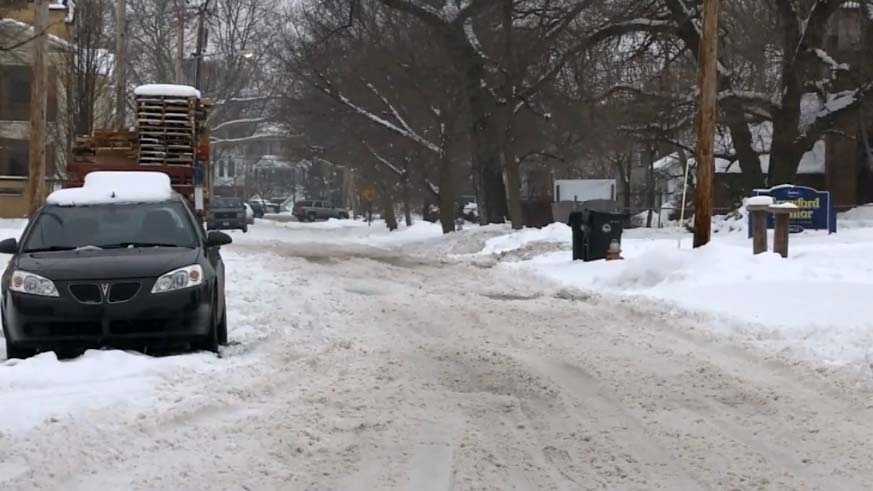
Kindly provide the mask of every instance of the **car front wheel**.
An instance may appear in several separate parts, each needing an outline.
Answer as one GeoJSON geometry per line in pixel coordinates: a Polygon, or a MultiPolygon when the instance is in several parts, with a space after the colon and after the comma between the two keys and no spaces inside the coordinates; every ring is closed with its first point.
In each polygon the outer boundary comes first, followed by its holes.
{"type": "Polygon", "coordinates": [[[226,305],[220,321],[216,329],[217,338],[218,344],[223,346],[228,344],[227,319],[226,305]]]}
{"type": "Polygon", "coordinates": [[[21,348],[16,345],[7,338],[5,339],[6,351],[6,356],[7,360],[12,359],[25,359],[30,357],[35,354],[34,350],[30,350],[21,348]]]}

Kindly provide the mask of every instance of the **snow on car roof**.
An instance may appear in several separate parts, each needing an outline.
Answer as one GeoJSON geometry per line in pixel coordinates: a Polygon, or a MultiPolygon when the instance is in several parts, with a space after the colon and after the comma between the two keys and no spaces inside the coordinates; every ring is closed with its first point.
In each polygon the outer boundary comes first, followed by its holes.
{"type": "Polygon", "coordinates": [[[182,97],[190,97],[201,98],[201,94],[200,91],[193,87],[184,85],[164,84],[149,84],[145,85],[141,85],[135,89],[135,95],[142,96],[159,96],[182,97]]]}
{"type": "Polygon", "coordinates": [[[51,193],[47,199],[48,204],[63,206],[81,206],[101,204],[118,204],[166,201],[172,198],[174,193],[171,186],[169,177],[165,174],[160,172],[93,172],[86,175],[83,187],[62,189],[51,193]]]}

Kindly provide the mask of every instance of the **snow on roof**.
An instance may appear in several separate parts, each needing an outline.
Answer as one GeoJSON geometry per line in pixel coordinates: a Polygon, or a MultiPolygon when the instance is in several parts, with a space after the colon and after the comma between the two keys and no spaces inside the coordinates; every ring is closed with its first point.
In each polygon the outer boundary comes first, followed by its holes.
{"type": "Polygon", "coordinates": [[[139,86],[134,91],[135,95],[152,96],[188,97],[201,98],[201,94],[200,91],[193,87],[184,85],[166,84],[148,84],[139,86]]]}
{"type": "MultiPolygon", "coordinates": [[[[23,31],[31,32],[35,30],[32,25],[12,18],[0,18],[0,27],[15,27],[20,29],[23,31]]],[[[58,46],[65,49],[73,49],[75,46],[71,43],[60,37],[52,34],[47,34],[47,38],[51,44],[58,46]]]]}
{"type": "Polygon", "coordinates": [[[165,174],[160,172],[92,172],[85,177],[84,187],[62,189],[51,193],[47,200],[48,204],[63,206],[81,206],[101,204],[113,204],[155,202],[165,201],[171,199],[173,195],[169,177],[165,174]]]}
{"type": "MultiPolygon", "coordinates": [[[[824,140],[820,140],[815,143],[812,149],[804,154],[801,159],[798,169],[798,174],[824,174],[826,171],[826,144],[824,140]]],[[[658,160],[653,164],[656,171],[661,171],[666,172],[676,168],[683,168],[678,153],[673,153],[658,160]]],[[[727,174],[740,173],[741,169],[738,161],[733,161],[721,158],[715,158],[715,169],[716,173],[727,174]]],[[[769,165],[770,157],[769,152],[759,155],[762,172],[766,174],[769,170],[769,165]]],[[[688,158],[690,167],[695,167],[696,159],[692,156],[688,158]]]]}

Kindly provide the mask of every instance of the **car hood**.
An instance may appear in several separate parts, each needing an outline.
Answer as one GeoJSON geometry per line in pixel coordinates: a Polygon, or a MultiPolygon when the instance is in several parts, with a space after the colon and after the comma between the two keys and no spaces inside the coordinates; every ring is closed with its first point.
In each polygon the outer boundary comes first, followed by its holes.
{"type": "Polygon", "coordinates": [[[15,262],[15,268],[43,276],[52,280],[66,281],[72,280],[157,277],[175,269],[197,263],[200,253],[198,249],[163,247],[142,248],[25,253],[18,256],[15,262]]]}

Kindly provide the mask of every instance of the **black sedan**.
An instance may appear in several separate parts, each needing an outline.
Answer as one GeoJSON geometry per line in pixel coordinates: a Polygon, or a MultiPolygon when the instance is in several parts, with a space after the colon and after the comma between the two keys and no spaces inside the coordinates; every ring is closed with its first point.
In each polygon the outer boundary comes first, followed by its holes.
{"type": "Polygon", "coordinates": [[[205,233],[186,202],[176,194],[171,200],[133,204],[94,204],[86,206],[45,205],[30,221],[19,242],[13,238],[0,242],[0,253],[14,254],[0,282],[0,309],[8,358],[23,358],[44,350],[78,349],[107,345],[141,347],[183,345],[217,352],[219,344],[227,343],[224,267],[218,248],[231,242],[230,237],[220,232],[205,233]]]}

